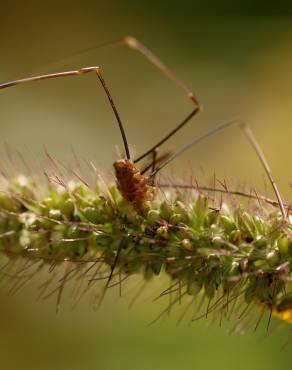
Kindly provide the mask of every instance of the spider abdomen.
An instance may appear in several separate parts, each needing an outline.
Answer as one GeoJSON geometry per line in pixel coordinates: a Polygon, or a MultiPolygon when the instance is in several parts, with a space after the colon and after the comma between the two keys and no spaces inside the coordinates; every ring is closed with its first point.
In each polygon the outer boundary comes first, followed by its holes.
{"type": "Polygon", "coordinates": [[[136,211],[141,211],[144,207],[146,202],[152,200],[154,195],[155,189],[154,187],[150,185],[151,180],[147,177],[143,176],[131,160],[126,160],[122,159],[115,162],[114,164],[115,172],[116,176],[117,186],[122,196],[128,201],[133,204],[136,211]]]}

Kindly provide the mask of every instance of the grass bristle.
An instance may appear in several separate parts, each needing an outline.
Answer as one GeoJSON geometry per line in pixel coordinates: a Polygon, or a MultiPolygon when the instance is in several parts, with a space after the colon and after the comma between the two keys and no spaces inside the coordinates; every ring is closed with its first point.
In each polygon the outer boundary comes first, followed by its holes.
{"type": "Polygon", "coordinates": [[[101,303],[107,289],[116,285],[122,286],[124,280],[139,273],[149,285],[153,276],[166,275],[171,279],[170,287],[160,294],[161,298],[171,293],[173,298],[170,307],[184,299],[201,297],[196,301],[205,300],[204,317],[215,311],[228,318],[231,314],[231,306],[238,317],[245,317],[252,306],[264,309],[288,322],[292,321],[292,304],[289,298],[292,294],[291,284],[292,250],[292,224],[284,221],[277,207],[259,196],[242,205],[232,193],[220,194],[217,201],[214,190],[203,193],[195,189],[158,188],[155,200],[147,205],[140,215],[122,198],[114,183],[106,184],[98,180],[95,187],[91,188],[81,181],[64,181],[56,177],[43,186],[28,176],[18,176],[18,178],[2,180],[0,196],[0,252],[7,260],[0,273],[11,280],[10,291],[14,292],[44,269],[51,271],[39,294],[43,297],[50,295],[48,288],[53,278],[53,270],[58,266],[67,265],[55,291],[58,308],[64,286],[73,279],[80,285],[74,300],[78,301],[91,286],[98,282],[100,294],[98,299],[101,303]]]}

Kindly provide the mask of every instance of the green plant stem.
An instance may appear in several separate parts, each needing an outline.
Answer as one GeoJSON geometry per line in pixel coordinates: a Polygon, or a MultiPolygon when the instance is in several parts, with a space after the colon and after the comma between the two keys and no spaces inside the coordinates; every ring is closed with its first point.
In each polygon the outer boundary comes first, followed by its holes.
{"type": "Polygon", "coordinates": [[[158,190],[155,200],[146,206],[142,214],[138,214],[131,205],[123,200],[115,185],[102,186],[98,183],[95,190],[89,189],[86,185],[72,182],[63,186],[49,184],[45,191],[40,191],[34,182],[28,178],[23,176],[8,182],[0,193],[0,252],[12,260],[22,257],[31,260],[39,260],[48,263],[67,261],[74,263],[99,262],[108,267],[109,272],[106,284],[108,286],[117,273],[127,277],[139,273],[147,280],[163,271],[176,283],[183,287],[185,295],[202,294],[212,300],[219,290],[225,296],[235,296],[241,290],[246,303],[255,302],[261,303],[275,312],[280,312],[280,306],[291,292],[292,242],[292,225],[283,221],[279,210],[263,204],[261,210],[252,206],[247,211],[241,206],[224,203],[220,208],[213,207],[207,197],[194,193],[190,196],[182,196],[181,192],[174,191],[167,201],[163,192],[158,190]]]}

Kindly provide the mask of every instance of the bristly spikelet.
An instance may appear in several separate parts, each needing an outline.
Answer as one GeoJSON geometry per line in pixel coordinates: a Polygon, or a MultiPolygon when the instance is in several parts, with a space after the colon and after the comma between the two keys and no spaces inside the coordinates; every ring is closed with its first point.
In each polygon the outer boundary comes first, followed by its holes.
{"type": "MultiPolygon", "coordinates": [[[[93,191],[83,184],[72,182],[65,187],[50,185],[45,196],[40,194],[32,182],[26,177],[7,182],[0,193],[0,251],[12,263],[21,260],[30,260],[33,271],[29,275],[26,270],[23,279],[30,278],[43,268],[69,262],[71,269],[63,279],[62,288],[70,278],[83,279],[86,287],[89,281],[99,280],[107,281],[107,288],[136,273],[144,274],[147,281],[154,275],[166,274],[172,279],[172,289],[178,296],[177,300],[187,296],[203,296],[210,302],[206,312],[225,312],[229,303],[241,298],[239,305],[262,305],[274,315],[290,322],[292,305],[288,298],[292,293],[290,281],[292,276],[292,224],[283,223],[278,211],[268,205],[263,206],[265,216],[258,211],[248,211],[240,207],[228,206],[226,202],[222,208],[210,207],[207,197],[193,193],[191,202],[188,195],[188,202],[174,191],[168,202],[158,188],[155,201],[149,202],[149,209],[143,213],[138,213],[126,203],[114,185],[108,185],[108,192],[103,192],[100,185],[93,191]]],[[[17,275],[17,282],[23,282],[17,275]]]]}

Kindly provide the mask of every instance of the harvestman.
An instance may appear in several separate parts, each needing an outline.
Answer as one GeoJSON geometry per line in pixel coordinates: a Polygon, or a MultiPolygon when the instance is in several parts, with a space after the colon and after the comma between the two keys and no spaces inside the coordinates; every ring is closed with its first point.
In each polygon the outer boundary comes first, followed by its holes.
{"type": "Polygon", "coordinates": [[[124,146],[126,158],[115,161],[114,166],[116,175],[117,185],[123,197],[132,203],[134,207],[138,212],[142,209],[145,202],[153,198],[155,187],[154,188],[155,175],[163,168],[173,160],[194,145],[226,129],[233,127],[240,128],[243,132],[248,141],[255,151],[267,175],[275,193],[284,220],[287,220],[287,213],[281,196],[268,164],[262,151],[252,131],[244,121],[234,120],[222,123],[216,126],[170,155],[169,154],[156,158],[158,148],[191,120],[197,113],[201,111],[201,106],[197,99],[190,89],[167,67],[149,50],[142,44],[133,37],[126,37],[122,39],[102,46],[109,46],[115,44],[123,44],[140,53],[164,75],[171,80],[183,91],[194,106],[194,108],[188,116],[155,145],[137,158],[132,159],[129,148],[124,128],[119,114],[100,67],[96,66],[84,67],[79,69],[39,75],[20,79],[0,84],[0,89],[4,89],[10,87],[30,82],[38,81],[56,78],[74,76],[81,76],[92,72],[95,73],[107,97],[118,124],[121,134],[124,146]],[[137,169],[136,164],[150,154],[153,155],[152,165],[145,168],[141,171],[137,169]],[[150,169],[152,170],[147,177],[143,175],[150,169]],[[155,165],[160,162],[160,165],[155,165]]]}

